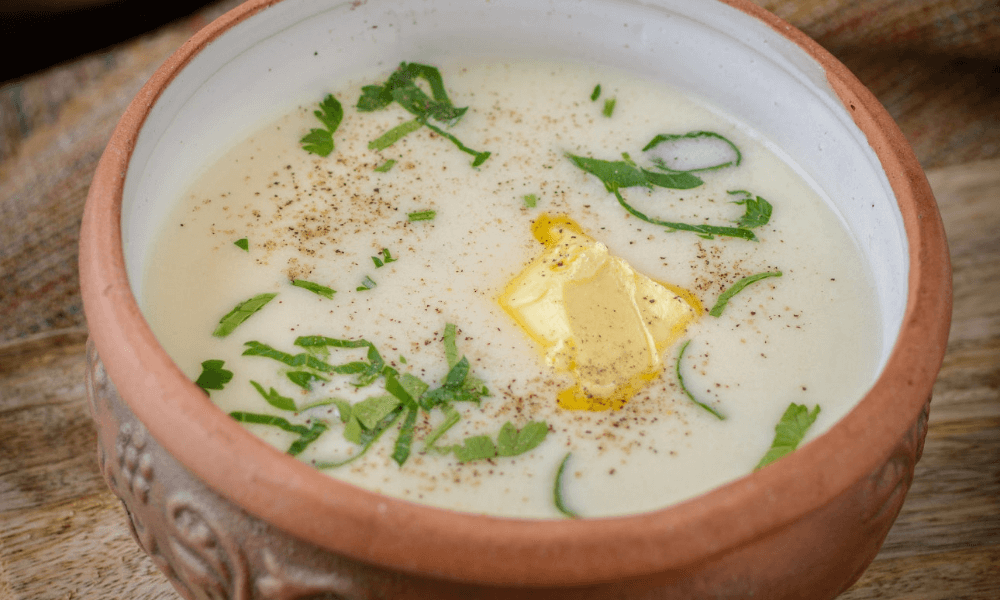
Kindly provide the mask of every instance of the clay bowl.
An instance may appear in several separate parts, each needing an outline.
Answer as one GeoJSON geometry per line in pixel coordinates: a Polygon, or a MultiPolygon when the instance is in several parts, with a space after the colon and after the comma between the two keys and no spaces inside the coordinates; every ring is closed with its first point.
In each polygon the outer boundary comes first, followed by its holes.
{"type": "Polygon", "coordinates": [[[873,559],[900,509],[923,445],[932,386],[945,349],[951,306],[950,272],[944,233],[930,189],[905,139],[875,98],[840,63],[800,32],[745,0],[720,2],[663,0],[648,5],[625,1],[394,1],[327,3],[311,0],[254,0],[228,13],[195,35],[158,70],[128,108],[105,151],[90,190],[81,233],[81,282],[91,336],[88,387],[99,434],[99,457],[107,482],[127,508],[137,541],[187,598],[498,598],[536,596],[575,598],[832,598],[852,584],[873,559]],[[879,378],[859,405],[829,431],[775,464],[687,502],[643,515],[583,520],[515,520],[451,512],[385,497],[338,482],[262,443],[212,404],[159,347],[136,303],[147,242],[196,167],[218,150],[218,145],[306,92],[317,96],[332,73],[452,53],[550,57],[593,61],[668,80],[750,123],[783,148],[833,200],[872,266],[886,341],[879,378]]]}

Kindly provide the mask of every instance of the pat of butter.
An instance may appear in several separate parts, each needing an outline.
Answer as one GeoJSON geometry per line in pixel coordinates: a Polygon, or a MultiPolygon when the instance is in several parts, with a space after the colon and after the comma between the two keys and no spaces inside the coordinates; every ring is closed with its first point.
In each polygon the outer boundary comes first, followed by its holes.
{"type": "Polygon", "coordinates": [[[605,245],[586,235],[568,216],[544,214],[536,220],[533,229],[536,238],[545,245],[545,250],[508,283],[498,300],[502,308],[543,348],[547,362],[555,368],[572,374],[577,384],[559,394],[559,405],[567,409],[606,410],[620,408],[663,370],[661,352],[678,339],[702,311],[699,299],[683,288],[655,281],[636,271],[623,259],[611,255],[605,245]]]}

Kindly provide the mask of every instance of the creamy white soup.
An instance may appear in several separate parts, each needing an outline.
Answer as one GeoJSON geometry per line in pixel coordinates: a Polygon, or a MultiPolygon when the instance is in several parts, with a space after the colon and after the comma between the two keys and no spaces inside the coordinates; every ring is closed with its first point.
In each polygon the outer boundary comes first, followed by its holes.
{"type": "Polygon", "coordinates": [[[338,124],[334,104],[315,97],[240,141],[198,177],[163,227],[147,269],[143,309],[157,337],[184,372],[205,388],[212,401],[262,439],[337,478],[383,494],[455,510],[519,517],[595,517],[648,511],[688,499],[741,476],[824,432],[856,404],[874,380],[880,333],[867,267],[838,217],[794,167],[752,129],[661,83],[590,66],[536,62],[437,63],[443,85],[437,89],[432,71],[418,66],[329,87],[344,114],[338,124]]]}

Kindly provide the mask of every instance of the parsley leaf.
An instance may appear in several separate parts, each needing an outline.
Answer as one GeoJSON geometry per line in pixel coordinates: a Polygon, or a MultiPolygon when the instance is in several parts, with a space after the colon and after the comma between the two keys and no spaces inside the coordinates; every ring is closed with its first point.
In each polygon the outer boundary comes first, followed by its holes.
{"type": "Polygon", "coordinates": [[[493,458],[497,456],[497,447],[488,435],[479,435],[466,438],[461,445],[456,445],[451,448],[458,460],[463,463],[478,460],[493,458]]]}
{"type": "Polygon", "coordinates": [[[462,443],[448,447],[436,448],[440,451],[452,451],[460,462],[466,462],[501,457],[516,456],[527,452],[538,446],[545,438],[548,432],[548,425],[543,421],[535,421],[527,423],[520,431],[510,422],[505,423],[501,428],[495,443],[489,435],[476,435],[464,439],[462,443]]]}
{"type": "Polygon", "coordinates": [[[317,421],[305,432],[301,434],[299,438],[292,443],[286,453],[294,457],[299,454],[329,429],[328,425],[321,421],[317,421]]]}
{"type": "Polygon", "coordinates": [[[294,424],[290,422],[285,418],[272,415],[246,412],[242,411],[233,411],[228,415],[238,422],[268,425],[277,427],[285,431],[302,435],[308,434],[310,428],[303,425],[294,424]]]}
{"type": "Polygon", "coordinates": [[[805,405],[791,403],[782,416],[775,428],[775,436],[771,447],[763,457],[754,470],[758,470],[795,450],[801,442],[809,428],[814,422],[820,411],[820,406],[816,405],[811,412],[805,405]]]}
{"type": "Polygon", "coordinates": [[[220,319],[218,326],[212,335],[216,337],[224,337],[228,335],[251,316],[262,308],[276,296],[276,293],[263,293],[255,296],[245,301],[238,304],[228,313],[220,319]]]}
{"type": "Polygon", "coordinates": [[[335,148],[333,136],[343,118],[343,109],[339,101],[331,95],[327,95],[320,104],[320,110],[315,110],[314,115],[324,125],[323,129],[315,128],[310,130],[300,141],[302,148],[308,152],[324,157],[328,156],[335,148]]]}
{"type": "Polygon", "coordinates": [[[249,245],[248,238],[242,238],[234,242],[234,245],[248,252],[249,250],[249,245]]]}
{"type": "Polygon", "coordinates": [[[250,383],[269,404],[274,407],[282,410],[291,411],[296,411],[297,409],[293,399],[283,396],[272,387],[267,393],[260,384],[251,380],[250,383]]]}
{"type": "Polygon", "coordinates": [[[561,462],[557,471],[555,479],[553,499],[556,509],[565,516],[571,518],[580,518],[579,515],[567,507],[564,501],[562,491],[562,481],[566,465],[572,453],[567,453],[561,462]]]}
{"type": "Polygon", "coordinates": [[[745,197],[732,203],[745,206],[745,213],[737,222],[737,226],[744,228],[751,229],[762,226],[768,223],[772,215],[773,207],[768,201],[760,196],[755,196],[743,190],[727,192],[732,195],[741,195],[745,197]]]}
{"type": "Polygon", "coordinates": [[[467,107],[455,107],[447,95],[439,69],[432,66],[402,62],[383,84],[364,86],[356,108],[361,112],[370,112],[383,109],[395,102],[417,118],[393,128],[369,144],[370,149],[378,151],[388,147],[406,135],[425,125],[433,131],[451,141],[462,151],[474,156],[473,166],[479,166],[490,156],[490,152],[474,150],[466,146],[454,136],[431,123],[431,118],[448,126],[454,126],[467,111],[467,107]],[[415,83],[419,79],[426,81],[432,92],[430,97],[415,83]]]}
{"type": "Polygon", "coordinates": [[[381,252],[382,258],[379,258],[379,256],[372,256],[371,258],[376,268],[380,268],[386,264],[388,264],[397,260],[396,258],[392,257],[390,252],[387,248],[383,248],[381,252]]]}
{"type": "Polygon", "coordinates": [[[385,173],[391,170],[397,161],[393,159],[389,159],[384,162],[373,170],[376,172],[385,173]]]}
{"type": "Polygon", "coordinates": [[[685,385],[681,371],[681,361],[685,351],[691,340],[687,340],[681,347],[678,356],[675,367],[675,373],[680,387],[683,393],[693,402],[715,416],[720,420],[726,419],[719,411],[707,404],[697,400],[685,385]]]}
{"type": "Polygon", "coordinates": [[[616,98],[612,98],[605,100],[603,110],[602,112],[603,116],[610,118],[612,115],[615,108],[616,102],[616,98]]]}
{"type": "Polygon", "coordinates": [[[292,371],[287,373],[288,379],[301,388],[308,391],[312,391],[312,383],[315,381],[320,381],[327,382],[330,380],[326,378],[308,371],[292,371]]]}
{"type": "Polygon", "coordinates": [[[749,229],[734,227],[706,225],[694,225],[683,223],[665,221],[650,217],[629,205],[621,194],[620,189],[630,187],[643,187],[650,188],[654,186],[675,189],[691,189],[702,184],[703,180],[688,172],[675,172],[659,173],[637,167],[631,160],[609,161],[567,154],[568,158],[581,169],[599,178],[627,212],[646,222],[664,227],[670,230],[679,230],[693,232],[704,238],[711,239],[716,235],[741,238],[751,241],[757,241],[755,234],[749,229]]]}
{"type": "Polygon", "coordinates": [[[660,155],[653,158],[653,163],[663,170],[674,172],[696,172],[717,170],[732,166],[738,166],[742,160],[742,155],[737,146],[728,139],[717,133],[709,131],[696,131],[683,134],[658,134],[641,150],[646,153],[664,143],[669,144],[676,142],[682,142],[695,139],[720,140],[726,144],[734,154],[733,158],[719,163],[681,171],[677,171],[667,166],[662,156],[663,152],[666,148],[661,149],[660,155]]]}
{"type": "Polygon", "coordinates": [[[503,425],[498,435],[497,444],[497,452],[499,456],[515,456],[529,451],[538,446],[546,438],[548,431],[548,424],[543,421],[528,422],[519,432],[512,423],[508,422],[503,425]]]}
{"type": "Polygon", "coordinates": [[[297,279],[292,279],[291,285],[305,289],[325,298],[332,299],[336,291],[331,288],[309,281],[297,279]]]}
{"type": "Polygon", "coordinates": [[[223,368],[224,364],[224,360],[208,360],[201,363],[202,371],[195,382],[203,390],[210,395],[210,390],[222,390],[225,384],[229,382],[233,377],[233,373],[223,368]]]}
{"type": "Polygon", "coordinates": [[[408,213],[408,221],[412,222],[432,220],[436,217],[436,211],[432,210],[423,210],[425,211],[420,211],[408,213]]]}
{"type": "Polygon", "coordinates": [[[278,350],[266,344],[256,341],[249,341],[244,344],[246,348],[242,354],[244,356],[259,356],[269,358],[281,362],[286,365],[295,368],[304,366],[322,372],[335,372],[335,367],[310,354],[305,353],[301,353],[294,355],[278,350]]]}
{"type": "Polygon", "coordinates": [[[425,438],[424,442],[426,450],[437,450],[444,453],[450,452],[451,448],[449,447],[438,448],[434,446],[435,442],[461,419],[460,413],[453,407],[449,404],[440,405],[446,418],[425,438]]]}
{"type": "Polygon", "coordinates": [[[314,467],[321,470],[340,467],[350,463],[362,457],[376,443],[383,433],[393,426],[404,410],[402,406],[398,406],[371,429],[362,429],[358,421],[352,418],[344,432],[345,438],[362,446],[360,451],[346,459],[340,461],[322,462],[314,463],[314,467]],[[353,430],[349,438],[349,432],[356,423],[356,436],[353,430]]]}
{"type": "Polygon", "coordinates": [[[357,387],[364,387],[371,384],[382,375],[384,371],[392,368],[387,366],[375,346],[366,340],[348,340],[332,338],[321,336],[301,336],[295,340],[294,344],[309,351],[314,351],[318,348],[328,347],[341,348],[367,348],[367,361],[354,361],[330,368],[328,372],[340,374],[355,374],[357,379],[351,384],[357,387]]]}
{"type": "Polygon", "coordinates": [[[334,149],[334,141],[331,133],[325,129],[313,128],[304,136],[299,140],[303,150],[324,157],[328,156],[334,149]]]}
{"type": "Polygon", "coordinates": [[[709,312],[710,316],[720,317],[728,303],[730,299],[748,286],[760,280],[772,277],[781,277],[782,273],[779,270],[774,272],[764,272],[745,277],[741,279],[719,296],[714,306],[709,312]]]}
{"type": "Polygon", "coordinates": [[[526,206],[530,208],[535,208],[537,205],[537,199],[538,201],[537,195],[533,194],[527,194],[523,196],[523,200],[526,206]]]}
{"type": "Polygon", "coordinates": [[[400,139],[412,132],[420,128],[423,124],[418,118],[405,122],[389,130],[374,140],[369,142],[368,147],[371,150],[380,151],[392,145],[400,139]]]}
{"type": "Polygon", "coordinates": [[[356,420],[366,429],[371,430],[377,427],[378,423],[395,410],[401,403],[396,397],[390,394],[383,394],[385,395],[374,396],[358,402],[351,406],[350,417],[352,420],[356,420]]]}
{"type": "Polygon", "coordinates": [[[601,85],[597,84],[594,88],[590,96],[591,101],[595,101],[600,97],[601,93],[601,85]]]}
{"type": "Polygon", "coordinates": [[[459,357],[456,343],[457,331],[456,325],[452,323],[447,323],[443,333],[443,341],[447,363],[450,369],[454,367],[458,363],[459,357]]]}
{"type": "Polygon", "coordinates": [[[392,456],[393,460],[401,467],[410,455],[413,438],[415,431],[415,424],[419,410],[415,404],[408,409],[395,444],[392,456]]]}

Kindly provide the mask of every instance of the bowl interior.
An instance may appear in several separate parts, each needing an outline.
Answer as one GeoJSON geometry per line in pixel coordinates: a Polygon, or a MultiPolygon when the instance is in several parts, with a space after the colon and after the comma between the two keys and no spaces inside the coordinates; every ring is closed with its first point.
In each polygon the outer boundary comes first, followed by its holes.
{"type": "Polygon", "coordinates": [[[659,0],[654,7],[625,0],[575,1],[513,0],[501,3],[462,0],[345,2],[332,6],[320,0],[285,0],[242,20],[207,44],[177,73],[156,100],[141,129],[128,168],[123,192],[122,227],[127,274],[135,297],[142,298],[144,266],[161,222],[187,187],[228,146],[284,112],[327,93],[340,78],[382,74],[404,60],[436,64],[452,56],[562,59],[608,66],[664,82],[690,93],[754,129],[816,188],[851,233],[871,269],[883,333],[879,371],[888,360],[904,316],[909,264],[907,240],[892,188],[873,149],[827,81],[825,70],[807,53],[766,24],[724,3],[685,0],[659,0]]]}

